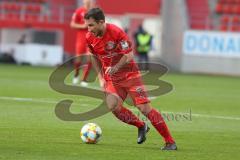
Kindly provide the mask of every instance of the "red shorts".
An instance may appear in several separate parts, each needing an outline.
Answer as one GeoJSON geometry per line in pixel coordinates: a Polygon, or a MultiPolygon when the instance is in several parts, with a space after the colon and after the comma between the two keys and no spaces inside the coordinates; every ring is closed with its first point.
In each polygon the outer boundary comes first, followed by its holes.
{"type": "Polygon", "coordinates": [[[77,34],[76,45],[76,53],[77,57],[79,55],[86,54],[87,52],[87,47],[86,36],[87,30],[79,30],[77,34]]]}
{"type": "Polygon", "coordinates": [[[76,55],[78,56],[84,54],[88,53],[87,52],[87,45],[86,40],[80,40],[82,41],[78,40],[76,44],[76,55]]]}
{"type": "Polygon", "coordinates": [[[105,92],[109,94],[117,95],[118,96],[124,101],[127,97],[128,94],[131,98],[135,106],[141,104],[149,103],[150,101],[148,98],[147,93],[143,84],[141,78],[135,78],[133,79],[127,80],[119,82],[120,83],[115,83],[111,81],[107,81],[105,87],[105,92]]]}

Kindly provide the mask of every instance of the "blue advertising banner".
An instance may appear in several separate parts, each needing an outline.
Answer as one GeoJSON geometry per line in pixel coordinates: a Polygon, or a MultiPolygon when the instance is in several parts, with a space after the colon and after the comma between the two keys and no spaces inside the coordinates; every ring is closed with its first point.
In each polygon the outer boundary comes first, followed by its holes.
{"type": "Polygon", "coordinates": [[[228,32],[223,32],[203,31],[186,31],[184,34],[183,50],[184,54],[191,55],[207,56],[228,57],[240,57],[240,33],[228,32]]]}

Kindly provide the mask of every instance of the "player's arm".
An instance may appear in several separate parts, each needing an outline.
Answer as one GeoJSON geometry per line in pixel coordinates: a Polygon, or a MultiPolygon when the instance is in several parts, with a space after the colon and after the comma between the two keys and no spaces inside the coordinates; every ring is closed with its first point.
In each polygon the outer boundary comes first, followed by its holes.
{"type": "Polygon", "coordinates": [[[95,70],[97,74],[99,80],[100,86],[101,87],[103,88],[105,84],[105,81],[102,75],[101,67],[99,61],[95,55],[91,54],[91,62],[93,66],[93,67],[95,70]]]}
{"type": "Polygon", "coordinates": [[[122,67],[126,64],[130,62],[132,59],[133,61],[134,56],[133,51],[131,51],[127,54],[123,54],[123,55],[119,61],[115,66],[107,68],[105,72],[106,74],[110,74],[111,75],[115,73],[122,67]]]}
{"type": "Polygon", "coordinates": [[[91,61],[94,68],[97,74],[98,78],[102,79],[101,67],[100,66],[99,61],[95,55],[91,54],[91,61]]]}
{"type": "Polygon", "coordinates": [[[70,27],[77,29],[86,29],[87,27],[88,26],[84,23],[85,24],[80,24],[76,22],[77,15],[78,14],[74,13],[72,19],[71,20],[70,27]]]}
{"type": "Polygon", "coordinates": [[[132,49],[131,42],[129,40],[128,36],[121,30],[119,30],[118,34],[118,38],[119,46],[118,44],[119,53],[123,55],[116,65],[112,67],[107,68],[105,72],[106,74],[110,74],[111,75],[115,73],[126,64],[130,62],[132,59],[133,61],[134,55],[132,49]]]}
{"type": "Polygon", "coordinates": [[[86,29],[87,27],[87,25],[85,24],[80,24],[76,23],[73,19],[70,24],[71,27],[77,29],[86,29]]]}

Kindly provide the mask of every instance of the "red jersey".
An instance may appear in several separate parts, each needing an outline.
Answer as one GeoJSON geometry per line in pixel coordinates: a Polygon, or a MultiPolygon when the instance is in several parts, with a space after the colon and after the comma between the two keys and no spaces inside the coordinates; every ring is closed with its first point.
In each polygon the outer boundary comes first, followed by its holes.
{"type": "MultiPolygon", "coordinates": [[[[84,15],[87,13],[87,9],[85,7],[81,7],[77,9],[74,13],[72,17],[72,21],[74,21],[74,22],[79,24],[83,24],[85,23],[84,19],[84,15]]],[[[87,31],[87,27],[86,29],[78,29],[77,37],[77,41],[82,41],[80,40],[85,39],[87,31]]]]}
{"type": "MultiPolygon", "coordinates": [[[[96,37],[90,32],[87,33],[86,37],[87,43],[91,52],[100,60],[102,67],[103,73],[105,73],[105,70],[109,67],[111,67],[117,64],[124,54],[128,54],[132,51],[132,47],[128,37],[125,32],[118,27],[112,24],[106,24],[106,31],[102,37],[96,37]]],[[[115,73],[111,76],[107,74],[103,75],[105,80],[117,81],[121,80],[127,80],[134,77],[138,77],[140,75],[139,72],[138,68],[134,60],[132,60],[127,64],[123,66],[115,73]]]]}

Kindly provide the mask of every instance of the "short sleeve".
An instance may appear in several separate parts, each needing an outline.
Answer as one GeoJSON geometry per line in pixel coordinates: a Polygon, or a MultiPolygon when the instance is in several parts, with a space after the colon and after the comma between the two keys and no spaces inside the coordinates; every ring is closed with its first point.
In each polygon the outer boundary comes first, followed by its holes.
{"type": "Polygon", "coordinates": [[[77,9],[74,13],[72,17],[72,21],[74,21],[76,23],[83,24],[84,22],[84,14],[85,14],[83,9],[82,8],[78,8],[80,9],[77,9]]]}
{"type": "Polygon", "coordinates": [[[128,36],[127,35],[123,30],[119,29],[118,38],[118,47],[119,53],[126,54],[130,53],[132,50],[132,45],[131,41],[130,41],[128,36]]]}

